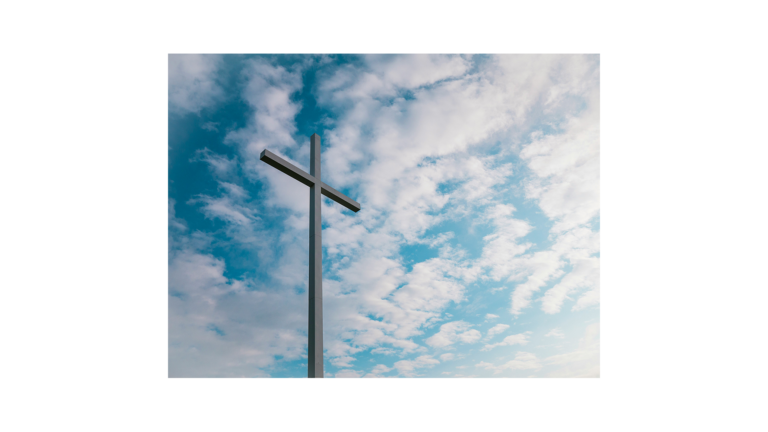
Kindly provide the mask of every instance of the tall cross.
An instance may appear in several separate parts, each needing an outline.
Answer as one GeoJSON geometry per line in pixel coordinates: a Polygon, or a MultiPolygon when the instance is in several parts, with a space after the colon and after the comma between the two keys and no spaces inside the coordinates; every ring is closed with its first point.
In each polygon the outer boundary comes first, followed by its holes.
{"type": "Polygon", "coordinates": [[[314,133],[310,138],[311,145],[310,152],[310,170],[309,174],[266,149],[259,155],[261,160],[289,176],[310,187],[309,262],[309,312],[308,335],[308,378],[323,378],[323,327],[322,304],[322,267],[321,216],[321,194],[335,201],[354,212],[360,211],[360,204],[321,181],[321,163],[320,136],[314,133]]]}

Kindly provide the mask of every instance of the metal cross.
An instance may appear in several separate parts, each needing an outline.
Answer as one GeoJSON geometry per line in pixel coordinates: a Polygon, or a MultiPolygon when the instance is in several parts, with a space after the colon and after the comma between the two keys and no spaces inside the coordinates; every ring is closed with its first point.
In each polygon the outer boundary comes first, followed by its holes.
{"type": "Polygon", "coordinates": [[[268,164],[291,177],[310,187],[309,266],[309,312],[308,335],[308,378],[323,378],[323,328],[322,305],[322,266],[321,213],[321,194],[335,201],[354,212],[360,211],[360,204],[321,181],[321,165],[320,136],[314,133],[310,138],[311,145],[310,154],[310,174],[307,173],[266,149],[260,154],[260,160],[268,164]]]}

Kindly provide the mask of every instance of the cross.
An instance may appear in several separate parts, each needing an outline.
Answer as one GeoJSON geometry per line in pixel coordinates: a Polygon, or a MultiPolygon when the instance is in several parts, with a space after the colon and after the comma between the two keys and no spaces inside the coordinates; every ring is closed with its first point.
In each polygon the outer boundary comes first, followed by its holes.
{"type": "Polygon", "coordinates": [[[309,260],[309,312],[308,335],[308,378],[323,378],[323,329],[322,306],[322,261],[321,220],[321,194],[335,201],[354,212],[360,211],[360,204],[321,181],[321,165],[320,136],[314,133],[310,138],[310,170],[309,174],[266,149],[260,154],[260,160],[304,184],[310,187],[309,260]]]}

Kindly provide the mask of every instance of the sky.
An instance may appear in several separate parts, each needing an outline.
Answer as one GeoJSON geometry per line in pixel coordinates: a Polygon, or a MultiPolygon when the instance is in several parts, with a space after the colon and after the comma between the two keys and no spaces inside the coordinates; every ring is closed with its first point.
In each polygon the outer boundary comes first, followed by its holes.
{"type": "Polygon", "coordinates": [[[324,197],[322,211],[325,377],[599,377],[600,308],[599,277],[600,258],[599,55],[170,55],[168,61],[169,166],[168,229],[169,377],[307,377],[307,360],[309,188],[258,160],[265,148],[309,172],[309,138],[314,132],[322,137],[322,180],[362,205],[357,214],[324,197]]]}

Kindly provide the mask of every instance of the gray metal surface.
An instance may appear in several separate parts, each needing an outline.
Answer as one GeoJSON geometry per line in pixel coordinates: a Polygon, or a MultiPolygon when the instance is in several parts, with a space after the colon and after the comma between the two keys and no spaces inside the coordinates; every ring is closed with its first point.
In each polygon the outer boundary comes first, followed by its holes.
{"type": "Polygon", "coordinates": [[[311,143],[310,156],[310,173],[316,181],[310,186],[309,245],[309,307],[308,346],[308,377],[312,378],[323,377],[323,330],[322,307],[322,266],[321,191],[322,187],[321,178],[321,159],[320,138],[317,134],[313,134],[310,139],[311,143]]]}
{"type": "Polygon", "coordinates": [[[322,183],[322,194],[335,201],[345,207],[354,212],[357,212],[361,209],[360,204],[343,194],[327,185],[328,184],[322,183]]]}
{"type": "Polygon", "coordinates": [[[308,186],[314,185],[315,181],[314,177],[308,174],[299,168],[288,162],[270,151],[265,149],[262,152],[259,159],[293,178],[308,186]]]}
{"type": "Polygon", "coordinates": [[[357,202],[329,186],[321,181],[321,140],[319,135],[313,134],[310,138],[310,170],[309,174],[266,149],[259,155],[261,160],[293,178],[310,187],[309,268],[309,285],[308,360],[308,378],[322,378],[324,373],[323,354],[322,276],[322,261],[321,194],[355,212],[359,211],[361,207],[357,202]]]}

